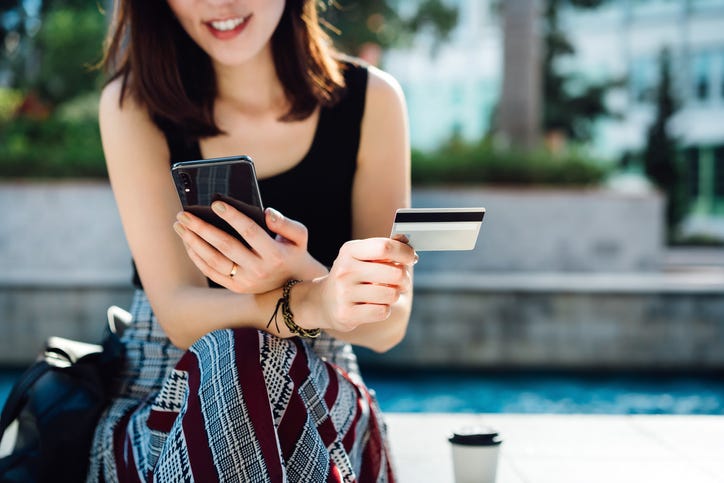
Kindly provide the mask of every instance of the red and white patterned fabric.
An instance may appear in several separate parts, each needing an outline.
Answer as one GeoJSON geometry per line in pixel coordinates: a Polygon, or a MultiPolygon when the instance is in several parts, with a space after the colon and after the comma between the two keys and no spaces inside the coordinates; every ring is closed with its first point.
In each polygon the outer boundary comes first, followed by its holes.
{"type": "Polygon", "coordinates": [[[325,335],[316,340],[280,339],[264,332],[251,329],[221,330],[206,335],[185,352],[174,347],[159,328],[143,291],[137,291],[131,311],[135,321],[123,336],[127,352],[127,366],[120,378],[118,395],[101,418],[94,440],[88,481],[157,482],[393,482],[394,478],[382,420],[375,399],[362,382],[351,347],[325,335]]]}

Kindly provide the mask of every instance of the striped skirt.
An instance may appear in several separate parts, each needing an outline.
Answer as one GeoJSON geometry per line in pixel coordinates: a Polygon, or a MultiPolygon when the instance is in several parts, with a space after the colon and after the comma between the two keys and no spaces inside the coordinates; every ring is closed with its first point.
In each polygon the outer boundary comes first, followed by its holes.
{"type": "Polygon", "coordinates": [[[394,482],[383,422],[375,400],[360,378],[355,357],[349,345],[323,335],[314,340],[280,339],[265,332],[251,329],[220,330],[207,334],[185,352],[173,346],[160,328],[142,291],[137,291],[132,306],[133,322],[122,338],[126,348],[126,367],[117,380],[118,393],[98,423],[92,449],[88,482],[196,481],[263,482],[394,482]]]}

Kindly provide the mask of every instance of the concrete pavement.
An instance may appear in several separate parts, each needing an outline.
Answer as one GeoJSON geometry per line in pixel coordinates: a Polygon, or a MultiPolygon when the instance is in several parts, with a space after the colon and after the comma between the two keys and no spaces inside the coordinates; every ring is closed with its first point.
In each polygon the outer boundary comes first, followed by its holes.
{"type": "Polygon", "coordinates": [[[473,424],[483,424],[497,428],[503,439],[496,483],[723,483],[724,474],[724,416],[616,415],[479,414],[388,413],[386,417],[391,445],[401,483],[453,483],[451,448],[446,436],[456,427],[473,424]]]}

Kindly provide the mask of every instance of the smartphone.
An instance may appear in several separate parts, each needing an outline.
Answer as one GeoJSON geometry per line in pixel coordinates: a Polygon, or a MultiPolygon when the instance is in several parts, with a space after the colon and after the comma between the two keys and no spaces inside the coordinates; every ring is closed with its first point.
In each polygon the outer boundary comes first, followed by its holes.
{"type": "Polygon", "coordinates": [[[249,247],[241,235],[211,209],[211,204],[218,200],[226,202],[248,216],[267,231],[272,237],[276,235],[266,226],[263,206],[252,159],[244,154],[236,156],[179,162],[172,164],[171,172],[182,206],[187,211],[233,236],[249,247]]]}

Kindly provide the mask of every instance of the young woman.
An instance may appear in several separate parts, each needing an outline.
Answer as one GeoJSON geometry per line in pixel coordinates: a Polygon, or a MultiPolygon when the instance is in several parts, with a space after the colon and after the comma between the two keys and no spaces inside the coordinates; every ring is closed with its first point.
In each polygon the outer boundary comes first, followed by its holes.
{"type": "Polygon", "coordinates": [[[408,245],[388,237],[395,209],[409,205],[409,146],[403,95],[395,81],[381,71],[342,58],[333,51],[318,24],[315,0],[118,0],[109,33],[104,64],[111,76],[100,101],[100,126],[109,175],[136,269],[132,325],[123,335],[128,360],[116,396],[98,424],[92,451],[88,481],[390,481],[395,479],[376,402],[361,379],[350,343],[385,352],[404,337],[411,307],[411,267],[418,257],[408,245]],[[242,235],[250,247],[182,210],[170,173],[171,162],[245,154],[254,158],[262,196],[267,207],[266,222],[277,237],[272,237],[242,213],[219,201],[213,210],[242,235]],[[284,323],[269,323],[280,305],[284,323]]]}

